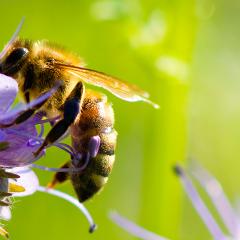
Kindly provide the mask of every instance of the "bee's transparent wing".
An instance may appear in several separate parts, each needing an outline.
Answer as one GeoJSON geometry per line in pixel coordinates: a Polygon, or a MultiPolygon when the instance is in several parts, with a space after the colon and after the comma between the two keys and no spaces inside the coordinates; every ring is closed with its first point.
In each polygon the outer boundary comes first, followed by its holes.
{"type": "Polygon", "coordinates": [[[67,69],[70,73],[78,77],[83,81],[89,84],[103,88],[107,90],[119,98],[130,102],[142,101],[146,102],[150,104],[156,108],[160,107],[159,106],[148,99],[149,96],[148,93],[142,90],[136,86],[132,84],[127,83],[114,77],[113,77],[101,72],[86,68],[71,65],[55,62],[57,63],[55,63],[58,67],[67,69]]]}

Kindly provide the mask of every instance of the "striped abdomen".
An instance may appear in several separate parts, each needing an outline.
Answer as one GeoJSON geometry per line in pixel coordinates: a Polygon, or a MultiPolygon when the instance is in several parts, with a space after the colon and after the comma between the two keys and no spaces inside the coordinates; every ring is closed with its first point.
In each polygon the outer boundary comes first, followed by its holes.
{"type": "Polygon", "coordinates": [[[89,140],[94,136],[98,135],[101,141],[99,150],[97,156],[90,159],[89,163],[85,169],[80,173],[72,172],[71,177],[72,182],[80,202],[82,202],[90,198],[104,186],[112,169],[115,158],[115,150],[117,133],[113,127],[114,123],[114,113],[111,104],[107,102],[107,97],[102,94],[87,90],[85,96],[81,112],[74,123],[71,127],[72,144],[74,149],[78,152],[84,155],[88,149],[89,140]]]}

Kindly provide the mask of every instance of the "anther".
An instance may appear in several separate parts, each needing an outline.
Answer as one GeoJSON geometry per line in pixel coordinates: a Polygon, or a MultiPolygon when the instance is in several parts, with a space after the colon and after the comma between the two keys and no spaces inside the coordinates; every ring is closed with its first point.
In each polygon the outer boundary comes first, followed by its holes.
{"type": "Polygon", "coordinates": [[[89,229],[89,233],[93,233],[97,228],[97,226],[98,225],[95,224],[91,225],[89,229]]]}
{"type": "Polygon", "coordinates": [[[97,154],[99,150],[100,144],[100,137],[98,136],[95,136],[91,137],[91,138],[89,142],[88,149],[89,149],[90,157],[96,157],[97,154]]]}
{"type": "Polygon", "coordinates": [[[182,169],[179,165],[175,165],[173,168],[174,173],[178,176],[182,176],[184,173],[182,169]]]}

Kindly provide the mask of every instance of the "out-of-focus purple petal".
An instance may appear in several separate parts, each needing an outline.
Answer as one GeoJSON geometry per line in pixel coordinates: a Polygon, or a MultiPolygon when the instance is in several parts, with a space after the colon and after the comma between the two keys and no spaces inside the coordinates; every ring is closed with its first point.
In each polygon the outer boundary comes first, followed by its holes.
{"type": "Polygon", "coordinates": [[[21,197],[31,195],[36,192],[39,186],[39,183],[38,178],[34,172],[30,169],[27,167],[24,167],[20,168],[14,168],[10,170],[8,170],[19,175],[20,177],[20,178],[13,180],[10,179],[9,182],[12,183],[19,185],[25,188],[25,191],[23,192],[17,192],[13,194],[13,197],[21,197]]]}
{"type": "Polygon", "coordinates": [[[6,206],[7,207],[3,206],[5,207],[0,207],[0,219],[2,219],[8,221],[11,219],[11,212],[10,207],[6,206]]]}
{"type": "Polygon", "coordinates": [[[112,220],[120,227],[134,236],[144,240],[167,240],[169,239],[160,236],[141,227],[132,222],[116,213],[117,212],[111,212],[109,215],[111,219],[112,220]]]}
{"type": "Polygon", "coordinates": [[[224,192],[222,187],[220,183],[211,174],[201,167],[196,165],[193,165],[191,169],[191,173],[197,180],[208,194],[222,219],[230,233],[231,234],[238,239],[240,238],[239,232],[240,232],[239,220],[237,216],[237,215],[232,207],[230,202],[228,198],[224,192]]]}
{"type": "Polygon", "coordinates": [[[190,200],[192,204],[202,219],[209,231],[212,235],[214,239],[219,240],[226,240],[226,237],[211,213],[205,203],[200,196],[197,190],[193,184],[191,180],[186,174],[184,170],[180,166],[176,165],[174,168],[176,175],[180,177],[181,182],[184,188],[186,193],[190,200]]]}
{"type": "Polygon", "coordinates": [[[16,30],[9,41],[0,54],[0,61],[2,57],[3,58],[8,51],[13,42],[15,41],[18,36],[19,33],[21,29],[24,22],[25,18],[22,18],[22,19],[16,30]]]}
{"type": "Polygon", "coordinates": [[[0,74],[0,114],[6,112],[13,102],[16,96],[18,91],[18,87],[17,82],[13,79],[9,77],[2,74],[0,74]]]}

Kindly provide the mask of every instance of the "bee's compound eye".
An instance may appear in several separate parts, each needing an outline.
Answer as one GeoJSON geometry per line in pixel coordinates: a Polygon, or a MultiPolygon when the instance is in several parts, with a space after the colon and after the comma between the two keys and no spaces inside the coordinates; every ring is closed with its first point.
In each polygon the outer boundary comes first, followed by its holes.
{"type": "Polygon", "coordinates": [[[2,64],[2,68],[4,73],[7,74],[12,74],[16,72],[18,68],[19,68],[26,58],[28,56],[29,50],[25,48],[15,48],[7,57],[3,63],[2,64]]]}

